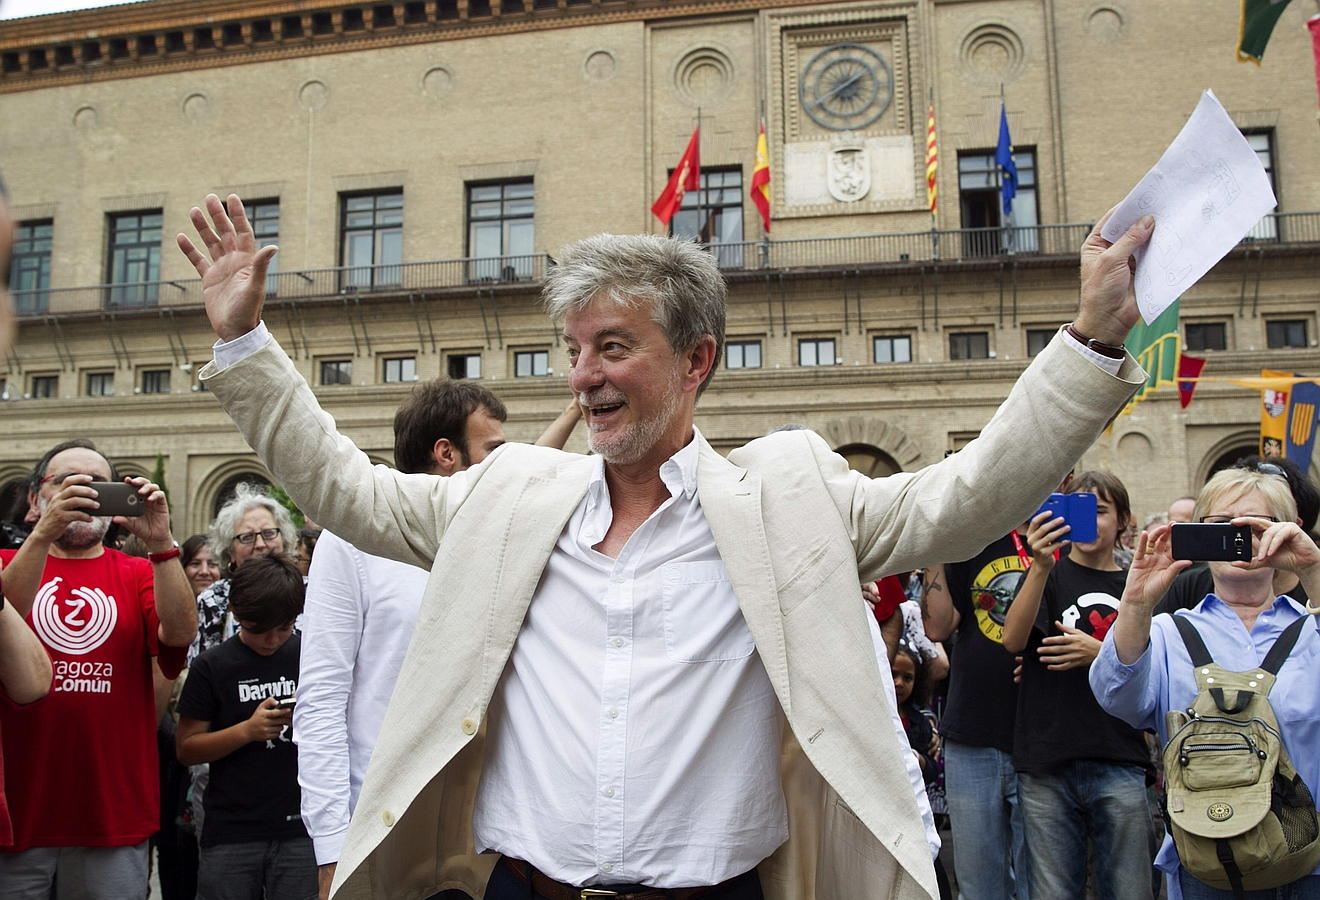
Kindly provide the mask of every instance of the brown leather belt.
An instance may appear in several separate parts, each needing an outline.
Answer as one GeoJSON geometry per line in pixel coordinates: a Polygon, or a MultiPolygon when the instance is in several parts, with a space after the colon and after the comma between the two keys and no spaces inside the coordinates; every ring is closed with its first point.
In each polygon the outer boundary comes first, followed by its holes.
{"type": "Polygon", "coordinates": [[[701,898],[717,898],[723,892],[733,888],[744,879],[753,875],[755,871],[736,876],[717,885],[685,888],[660,888],[632,885],[614,887],[602,886],[581,888],[553,880],[525,861],[503,856],[500,862],[524,883],[529,883],[535,895],[551,900],[697,900],[701,898]]]}

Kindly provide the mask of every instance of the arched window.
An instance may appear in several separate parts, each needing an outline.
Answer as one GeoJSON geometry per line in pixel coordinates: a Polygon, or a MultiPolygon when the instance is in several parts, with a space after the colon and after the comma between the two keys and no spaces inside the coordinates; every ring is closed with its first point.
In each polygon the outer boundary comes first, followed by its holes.
{"type": "Polygon", "coordinates": [[[216,495],[211,512],[212,520],[217,515],[221,508],[234,497],[236,486],[241,483],[251,483],[262,487],[268,490],[271,482],[263,475],[256,472],[241,472],[227,478],[222,484],[216,495]]]}
{"type": "Polygon", "coordinates": [[[847,460],[851,468],[869,477],[883,477],[903,471],[897,461],[888,454],[869,444],[848,444],[836,451],[847,460]]]}

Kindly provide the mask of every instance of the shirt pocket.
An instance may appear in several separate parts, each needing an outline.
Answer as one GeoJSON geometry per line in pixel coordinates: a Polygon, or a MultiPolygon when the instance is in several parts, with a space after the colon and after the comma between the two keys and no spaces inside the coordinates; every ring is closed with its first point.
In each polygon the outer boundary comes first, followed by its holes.
{"type": "Polygon", "coordinates": [[[754,651],[754,642],[741,611],[722,561],[667,564],[662,570],[662,593],[666,652],[672,660],[685,663],[728,661],[746,658],[754,651]]]}

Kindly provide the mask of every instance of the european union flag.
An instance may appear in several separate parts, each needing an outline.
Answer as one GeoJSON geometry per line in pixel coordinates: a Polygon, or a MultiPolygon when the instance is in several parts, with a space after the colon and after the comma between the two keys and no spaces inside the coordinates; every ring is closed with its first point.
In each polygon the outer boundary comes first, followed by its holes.
{"type": "Polygon", "coordinates": [[[1018,183],[1018,174],[1013,153],[1013,147],[1009,131],[1005,108],[1001,100],[1001,116],[997,148],[995,154],[995,160],[1001,175],[1001,191],[1003,212],[1006,218],[1012,214],[1012,201],[1016,194],[1018,183]]]}

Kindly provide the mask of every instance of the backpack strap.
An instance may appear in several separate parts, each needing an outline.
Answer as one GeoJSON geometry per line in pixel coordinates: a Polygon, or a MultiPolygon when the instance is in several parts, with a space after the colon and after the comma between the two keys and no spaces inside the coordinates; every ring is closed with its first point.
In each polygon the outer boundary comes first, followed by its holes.
{"type": "Polygon", "coordinates": [[[1216,840],[1216,853],[1219,861],[1223,867],[1230,883],[1231,889],[1235,900],[1244,900],[1244,888],[1242,874],[1236,863],[1229,841],[1221,838],[1216,840]]]}
{"type": "Polygon", "coordinates": [[[1194,626],[1187,617],[1174,614],[1172,619],[1184,643],[1194,666],[1206,666],[1212,664],[1213,660],[1203,640],[1194,626]]]}
{"type": "Polygon", "coordinates": [[[1282,665],[1295,645],[1306,622],[1308,616],[1301,616],[1287,627],[1276,640],[1263,661],[1261,668],[1273,675],[1277,676],[1282,665]]]}

